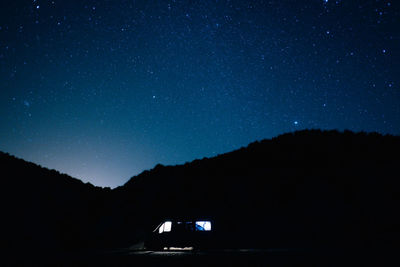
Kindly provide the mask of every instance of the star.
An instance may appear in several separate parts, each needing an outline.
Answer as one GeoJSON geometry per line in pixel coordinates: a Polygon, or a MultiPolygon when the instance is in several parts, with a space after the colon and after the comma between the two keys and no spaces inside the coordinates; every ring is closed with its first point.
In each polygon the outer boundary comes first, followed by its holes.
{"type": "MultiPolygon", "coordinates": [[[[76,146],[74,153],[80,162],[95,155],[102,146],[107,153],[131,159],[117,162],[108,180],[102,185],[115,186],[125,183],[124,179],[158,164],[177,164],[210,155],[228,152],[256,140],[276,136],[290,129],[297,130],[307,127],[372,131],[398,135],[400,131],[399,118],[399,64],[395,64],[398,54],[398,11],[393,0],[370,1],[366,4],[362,1],[318,0],[314,6],[307,0],[298,0],[294,6],[285,1],[225,1],[203,0],[196,4],[185,1],[147,1],[143,5],[124,0],[104,1],[84,1],[83,5],[63,4],[56,0],[32,0],[19,3],[20,7],[12,12],[3,12],[0,27],[0,99],[4,100],[0,112],[1,149],[23,156],[33,154],[27,147],[24,155],[18,148],[23,147],[24,139],[19,139],[11,129],[23,129],[29,124],[33,142],[37,143],[42,155],[53,149],[64,162],[44,161],[48,167],[64,166],[66,172],[72,171],[83,177],[89,175],[80,166],[69,164],[67,148],[72,147],[76,139],[86,136],[87,146],[76,146]],[[107,136],[109,141],[105,144],[96,136],[107,136]],[[40,144],[47,138],[55,142],[49,144],[40,144]],[[94,120],[102,127],[89,127],[94,120]]],[[[108,158],[90,166],[94,173],[104,173],[104,164],[108,158]]],[[[101,179],[92,181],[98,185],[101,179]]]]}

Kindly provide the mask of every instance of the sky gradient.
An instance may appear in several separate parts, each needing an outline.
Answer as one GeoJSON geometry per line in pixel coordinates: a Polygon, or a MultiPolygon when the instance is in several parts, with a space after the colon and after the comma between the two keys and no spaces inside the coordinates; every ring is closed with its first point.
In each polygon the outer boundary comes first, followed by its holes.
{"type": "Polygon", "coordinates": [[[52,169],[56,169],[94,185],[115,187],[124,183],[131,177],[159,163],[166,165],[184,163],[198,158],[209,157],[239,148],[251,142],[296,130],[313,128],[379,132],[400,135],[400,14],[398,1],[371,0],[225,1],[220,0],[178,1],[138,1],[118,0],[108,1],[6,0],[0,10],[0,150],[52,169]]]}

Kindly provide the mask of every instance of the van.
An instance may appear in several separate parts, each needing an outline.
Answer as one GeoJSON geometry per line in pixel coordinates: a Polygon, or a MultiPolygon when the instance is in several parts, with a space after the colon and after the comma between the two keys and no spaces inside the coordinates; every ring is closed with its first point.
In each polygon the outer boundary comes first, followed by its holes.
{"type": "Polygon", "coordinates": [[[160,223],[147,237],[145,241],[145,247],[149,250],[189,250],[210,248],[211,243],[213,228],[211,221],[202,219],[200,220],[166,220],[160,223]]]}

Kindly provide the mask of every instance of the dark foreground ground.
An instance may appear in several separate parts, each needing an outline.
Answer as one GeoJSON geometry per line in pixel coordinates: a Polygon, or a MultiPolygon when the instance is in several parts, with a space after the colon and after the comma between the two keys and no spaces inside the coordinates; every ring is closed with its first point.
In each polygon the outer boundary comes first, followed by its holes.
{"type": "Polygon", "coordinates": [[[115,251],[75,253],[60,255],[53,255],[44,253],[41,255],[30,255],[23,252],[19,255],[8,258],[7,264],[2,266],[399,266],[399,251],[373,251],[349,250],[345,251],[337,250],[316,250],[312,251],[308,250],[274,249],[250,249],[228,250],[196,251],[134,251],[125,249],[115,251]]]}

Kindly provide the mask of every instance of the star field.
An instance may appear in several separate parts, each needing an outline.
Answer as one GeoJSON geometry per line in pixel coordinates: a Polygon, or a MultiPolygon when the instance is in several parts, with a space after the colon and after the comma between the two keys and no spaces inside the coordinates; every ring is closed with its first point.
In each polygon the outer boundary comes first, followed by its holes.
{"type": "Polygon", "coordinates": [[[400,135],[400,21],[399,3],[395,1],[373,0],[224,1],[220,0],[184,1],[138,1],[118,0],[112,1],[8,0],[3,2],[0,11],[0,150],[101,186],[115,187],[124,183],[132,176],[157,164],[177,164],[234,150],[254,141],[296,130],[313,128],[379,132],[400,135]]]}

